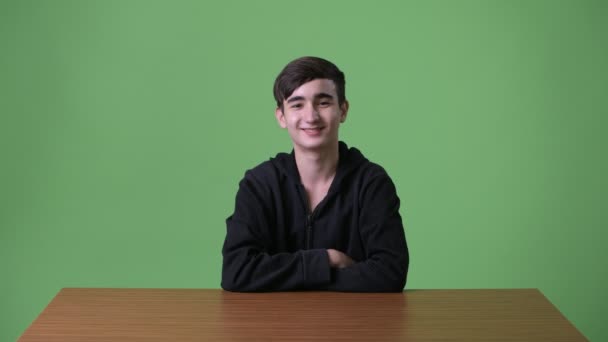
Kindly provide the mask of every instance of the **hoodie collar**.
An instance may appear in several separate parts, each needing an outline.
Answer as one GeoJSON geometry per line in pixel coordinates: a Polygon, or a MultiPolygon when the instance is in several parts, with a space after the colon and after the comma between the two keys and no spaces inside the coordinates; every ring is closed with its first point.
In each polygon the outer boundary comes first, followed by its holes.
{"type": "MultiPolygon", "coordinates": [[[[329,193],[339,189],[342,180],[359,166],[359,165],[367,160],[357,148],[351,147],[349,148],[347,144],[339,140],[339,159],[335,177],[329,190],[329,193]]],[[[288,178],[289,180],[298,184],[301,184],[300,176],[297,167],[295,160],[295,151],[292,149],[291,153],[279,153],[275,158],[271,159],[273,163],[280,171],[283,176],[288,178]]]]}

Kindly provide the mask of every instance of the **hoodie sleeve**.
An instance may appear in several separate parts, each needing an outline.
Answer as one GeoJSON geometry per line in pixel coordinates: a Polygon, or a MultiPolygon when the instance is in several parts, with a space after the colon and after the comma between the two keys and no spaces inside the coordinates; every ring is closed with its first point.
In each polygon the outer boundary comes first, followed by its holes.
{"type": "Polygon", "coordinates": [[[402,291],[406,283],[409,261],[409,254],[399,209],[400,203],[395,187],[388,175],[383,170],[382,174],[374,176],[362,193],[361,202],[361,208],[359,220],[361,236],[365,247],[367,259],[361,260],[350,267],[339,269],[332,269],[332,281],[326,288],[327,290],[357,292],[398,292],[402,291]]]}
{"type": "Polygon", "coordinates": [[[249,172],[240,183],[236,198],[234,214],[226,220],[227,232],[222,251],[223,258],[221,286],[224,290],[242,292],[267,291],[284,291],[306,289],[327,284],[330,280],[330,270],[327,252],[323,249],[302,250],[292,253],[272,253],[273,232],[275,228],[269,213],[272,209],[272,198],[269,190],[249,172]]]}

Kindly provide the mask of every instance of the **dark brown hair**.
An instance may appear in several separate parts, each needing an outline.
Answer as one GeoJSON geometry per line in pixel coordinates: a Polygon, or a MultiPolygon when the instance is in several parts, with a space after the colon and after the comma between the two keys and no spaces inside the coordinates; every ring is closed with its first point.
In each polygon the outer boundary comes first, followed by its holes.
{"type": "Polygon", "coordinates": [[[289,97],[295,90],[303,84],[316,79],[328,79],[333,81],[336,87],[339,105],[342,105],[345,101],[345,80],[344,73],[338,69],[339,68],[330,61],[317,57],[312,57],[309,56],[296,59],[287,64],[277,77],[274,84],[274,97],[277,103],[277,107],[283,109],[283,101],[289,97]]]}

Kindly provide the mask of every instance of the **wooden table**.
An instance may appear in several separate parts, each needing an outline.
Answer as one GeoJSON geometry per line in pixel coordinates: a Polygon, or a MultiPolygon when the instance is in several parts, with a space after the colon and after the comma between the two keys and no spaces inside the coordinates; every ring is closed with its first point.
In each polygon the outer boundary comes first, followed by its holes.
{"type": "Polygon", "coordinates": [[[582,334],[536,289],[491,290],[408,290],[403,293],[378,294],[316,292],[264,293],[232,293],[219,290],[185,289],[138,289],[66,288],[61,290],[20,338],[22,342],[37,341],[206,341],[295,340],[394,341],[398,340],[417,341],[586,341],[582,334]]]}

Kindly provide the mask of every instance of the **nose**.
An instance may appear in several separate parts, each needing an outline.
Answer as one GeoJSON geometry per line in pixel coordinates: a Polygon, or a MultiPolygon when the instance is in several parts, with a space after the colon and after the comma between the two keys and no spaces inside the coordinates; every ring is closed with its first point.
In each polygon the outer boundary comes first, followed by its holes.
{"type": "Polygon", "coordinates": [[[318,110],[318,108],[314,105],[312,104],[308,106],[307,107],[303,114],[303,119],[307,122],[314,122],[318,120],[320,116],[318,110]]]}

